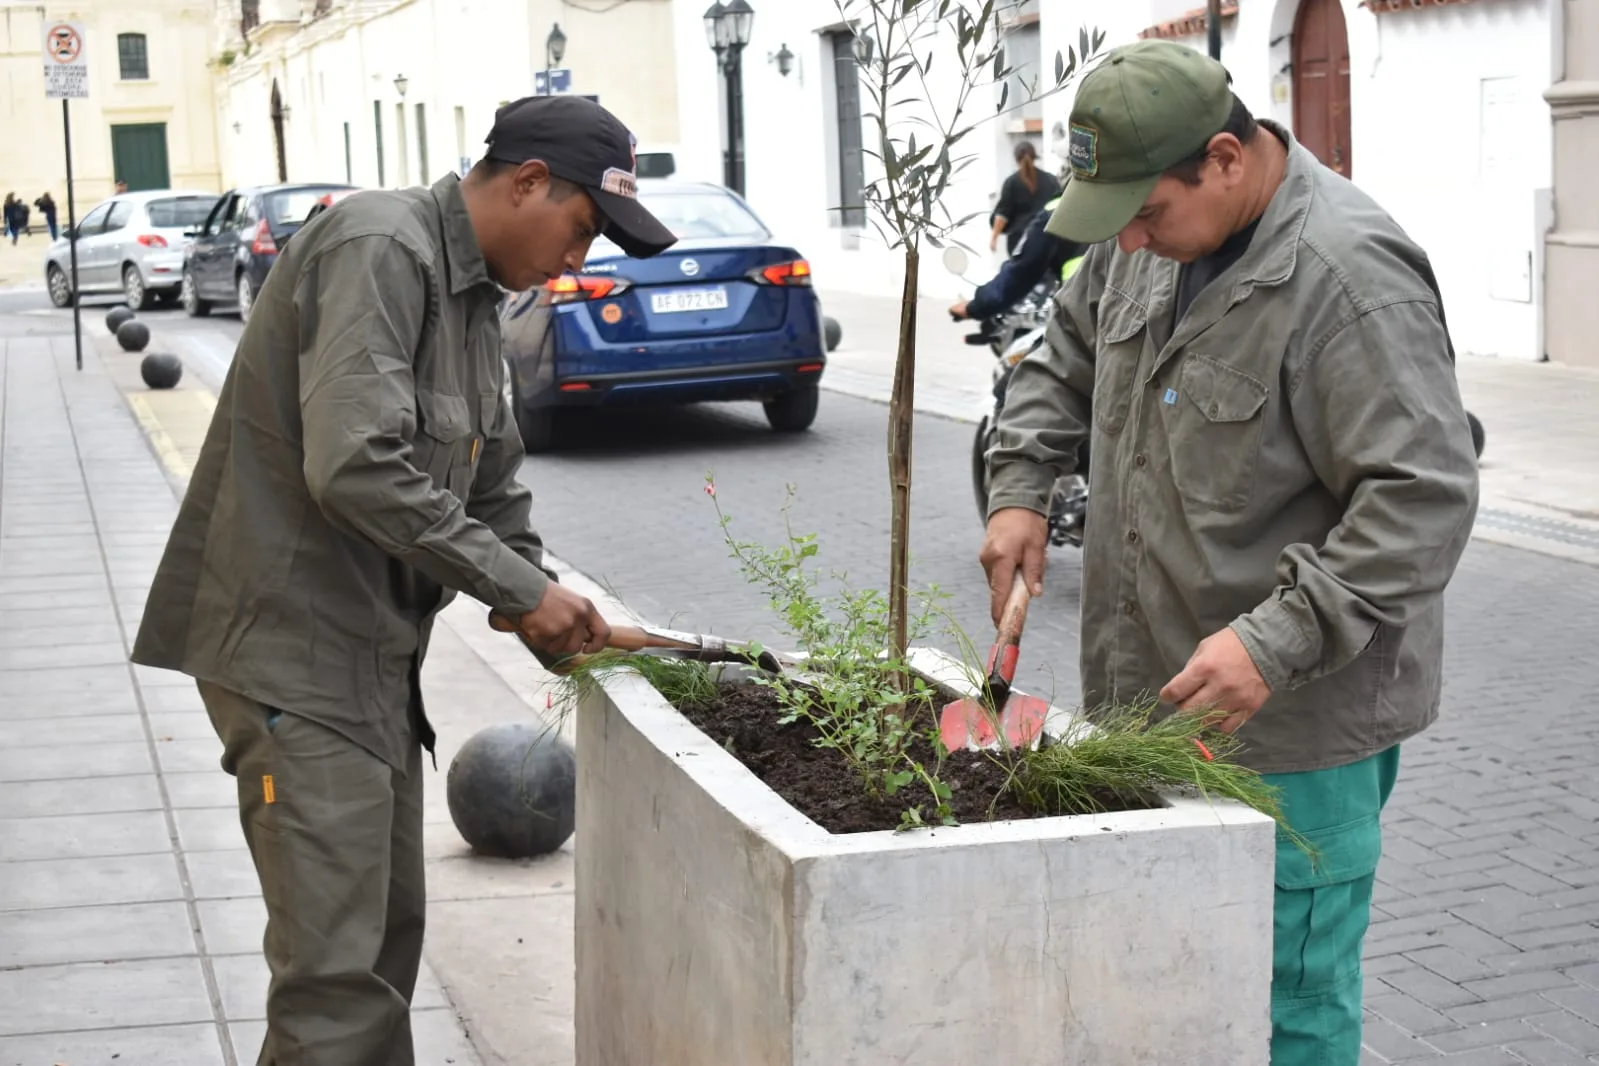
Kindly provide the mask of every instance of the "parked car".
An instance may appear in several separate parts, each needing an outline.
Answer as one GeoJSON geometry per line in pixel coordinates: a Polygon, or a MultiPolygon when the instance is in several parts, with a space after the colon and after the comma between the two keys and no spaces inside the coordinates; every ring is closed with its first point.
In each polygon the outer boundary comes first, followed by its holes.
{"type": "Polygon", "coordinates": [[[761,401],[771,427],[784,433],[807,430],[818,412],[819,382],[826,363],[820,312],[809,265],[796,249],[781,244],[742,199],[724,187],[695,181],[638,179],[638,197],[680,240],[653,259],[630,259],[608,240],[596,239],[583,273],[554,278],[543,287],[502,300],[501,323],[510,392],[525,446],[530,452],[546,449],[557,439],[557,420],[570,416],[570,409],[722,401],[761,401]]]}
{"type": "MultiPolygon", "coordinates": [[[[158,299],[176,299],[180,288],[187,231],[205,220],[220,198],[216,192],[160,190],[118,194],[96,205],[77,225],[78,291],[83,294],[122,294],[131,308],[144,311],[158,299]]],[[[46,251],[45,271],[47,287],[54,306],[69,307],[73,301],[70,237],[66,230],[46,251]]]]}
{"type": "Polygon", "coordinates": [[[253,302],[284,242],[298,230],[321,196],[354,187],[320,182],[316,184],[283,184],[236,189],[224,194],[194,234],[183,265],[181,301],[190,316],[206,316],[214,307],[232,305],[247,323],[253,302]]]}

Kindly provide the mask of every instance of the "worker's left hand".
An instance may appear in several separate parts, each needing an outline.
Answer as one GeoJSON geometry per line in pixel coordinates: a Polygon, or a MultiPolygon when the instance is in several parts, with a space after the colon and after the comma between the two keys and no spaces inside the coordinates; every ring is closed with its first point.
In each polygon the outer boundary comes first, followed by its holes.
{"type": "Polygon", "coordinates": [[[966,316],[966,310],[968,305],[968,301],[960,301],[950,307],[949,312],[956,321],[963,320],[966,316]]]}
{"type": "Polygon", "coordinates": [[[1224,628],[1201,642],[1182,671],[1161,690],[1160,698],[1182,711],[1201,714],[1210,724],[1218,724],[1222,732],[1232,733],[1251,718],[1269,698],[1271,691],[1244,645],[1231,628],[1224,628]]]}

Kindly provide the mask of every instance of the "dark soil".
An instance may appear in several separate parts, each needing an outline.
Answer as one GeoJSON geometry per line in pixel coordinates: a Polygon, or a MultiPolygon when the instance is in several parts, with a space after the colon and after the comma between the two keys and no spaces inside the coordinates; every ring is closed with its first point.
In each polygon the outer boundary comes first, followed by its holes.
{"type": "MultiPolygon", "coordinates": [[[[840,834],[899,829],[903,812],[919,805],[925,822],[938,825],[937,801],[919,778],[890,797],[870,795],[858,773],[838,750],[817,746],[818,732],[808,721],[778,724],[783,712],[772,690],[760,686],[732,684],[722,686],[720,698],[710,703],[679,708],[688,719],[727,750],[786,801],[829,832],[840,834]]],[[[955,818],[962,823],[1039,817],[1058,812],[1034,810],[1007,788],[1010,771],[988,754],[961,751],[947,757],[939,776],[953,791],[950,802],[955,818]]],[[[931,771],[937,767],[937,754],[931,742],[917,739],[910,748],[910,754],[931,771]]],[[[1108,809],[1128,809],[1126,801],[1108,801],[1108,809]]]]}

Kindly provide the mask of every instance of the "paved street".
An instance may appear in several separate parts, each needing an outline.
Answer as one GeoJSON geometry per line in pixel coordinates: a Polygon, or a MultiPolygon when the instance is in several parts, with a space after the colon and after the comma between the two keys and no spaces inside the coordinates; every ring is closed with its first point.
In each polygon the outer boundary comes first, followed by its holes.
{"type": "MultiPolygon", "coordinates": [[[[132,722],[60,696],[23,702],[50,663],[74,664],[51,684],[116,685],[118,699],[133,698],[124,681],[103,681],[135,616],[159,518],[171,515],[156,466],[103,380],[91,395],[71,372],[70,316],[50,310],[38,294],[0,294],[0,344],[7,336],[4,462],[0,475],[1,554],[29,569],[41,558],[71,560],[59,578],[16,577],[0,557],[0,735],[14,751],[0,776],[0,886],[0,940],[16,983],[48,988],[61,1005],[48,1024],[127,1025],[85,1014],[82,997],[115,992],[114,971],[182,990],[170,1039],[251,1033],[246,1006],[230,1012],[257,928],[247,879],[215,898],[204,870],[241,872],[231,831],[197,706],[161,677],[138,677],[151,733],[119,739],[132,722]],[[136,834],[174,843],[164,860],[194,865],[193,890],[96,904],[40,885],[90,886],[148,860],[136,834]],[[68,960],[44,915],[62,916],[76,903],[126,925],[129,907],[149,908],[148,938],[68,960]],[[119,509],[100,564],[81,528],[42,526],[44,506],[81,511],[85,494],[119,509]],[[138,790],[153,758],[173,793],[166,806],[104,799],[107,785],[138,790]],[[80,819],[82,834],[40,844],[36,815],[80,819]],[[100,768],[57,761],[91,731],[100,768]],[[77,590],[59,582],[95,564],[111,574],[77,590]],[[75,469],[79,484],[58,501],[48,486],[75,469]],[[101,633],[110,603],[120,607],[122,631],[101,633]],[[82,665],[74,639],[106,659],[82,665]]],[[[1586,707],[1599,631],[1599,568],[1476,538],[1449,597],[1449,669],[1443,721],[1407,749],[1404,774],[1386,820],[1387,841],[1368,969],[1368,1062],[1599,1063],[1599,731],[1586,707]]],[[[828,392],[814,432],[791,439],[772,434],[754,407],[594,419],[561,454],[528,459],[524,471],[549,548],[655,622],[781,641],[770,610],[728,557],[702,479],[713,472],[735,535],[773,543],[781,533],[785,483],[795,485],[794,529],[819,534],[822,568],[844,570],[855,583],[880,583],[888,565],[883,406],[828,392]]],[[[541,1064],[571,1061],[558,972],[571,883],[558,867],[485,886],[444,825],[430,846],[444,881],[429,956],[442,1005],[465,1017],[483,1061],[525,1062],[516,1049],[538,1044],[541,1064]],[[540,981],[535,1018],[481,1007],[540,981]],[[484,927],[525,922],[531,947],[484,940],[484,927]]],[[[971,425],[929,414],[917,424],[913,577],[948,591],[955,616],[979,645],[989,640],[977,548],[981,531],[967,478],[971,425]]],[[[191,448],[205,389],[218,386],[239,327],[230,316],[198,321],[160,311],[148,316],[158,340],[186,359],[185,388],[163,396],[139,389],[169,475],[191,448]]],[[[525,712],[533,682],[525,660],[476,629],[477,617],[463,609],[428,683],[494,709],[462,712],[451,742],[460,743],[475,722],[525,712]]],[[[1028,687],[1071,701],[1075,692],[1077,557],[1069,549],[1054,553],[1045,599],[1032,610],[1023,661],[1028,687]]],[[[866,392],[880,379],[881,302],[826,296],[847,340],[834,358],[866,392]]],[[[1507,459],[1536,452],[1537,411],[1560,412],[1568,397],[1537,394],[1540,368],[1494,366],[1533,409],[1490,422],[1490,448],[1507,459]]],[[[1,1064],[44,1062],[45,1037],[26,1043],[0,1029],[1,1064]]],[[[950,397],[969,386],[954,349],[928,358],[950,397]]],[[[963,347],[951,327],[944,342],[986,370],[984,350],[963,347]]],[[[112,358],[113,375],[126,379],[133,359],[112,358]]],[[[214,1060],[123,1056],[137,1062],[214,1060]]]]}

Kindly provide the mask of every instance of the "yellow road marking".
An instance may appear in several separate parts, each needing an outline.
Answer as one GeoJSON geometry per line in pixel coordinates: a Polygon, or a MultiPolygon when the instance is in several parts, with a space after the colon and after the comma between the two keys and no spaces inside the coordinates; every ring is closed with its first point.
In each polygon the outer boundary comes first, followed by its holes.
{"type": "Polygon", "coordinates": [[[192,473],[192,469],[156,415],[146,395],[132,392],[127,398],[163,466],[176,478],[186,481],[192,473]]]}
{"type": "Polygon", "coordinates": [[[216,406],[216,396],[202,387],[169,391],[127,392],[128,401],[163,466],[178,480],[187,481],[191,476],[216,406]]]}

